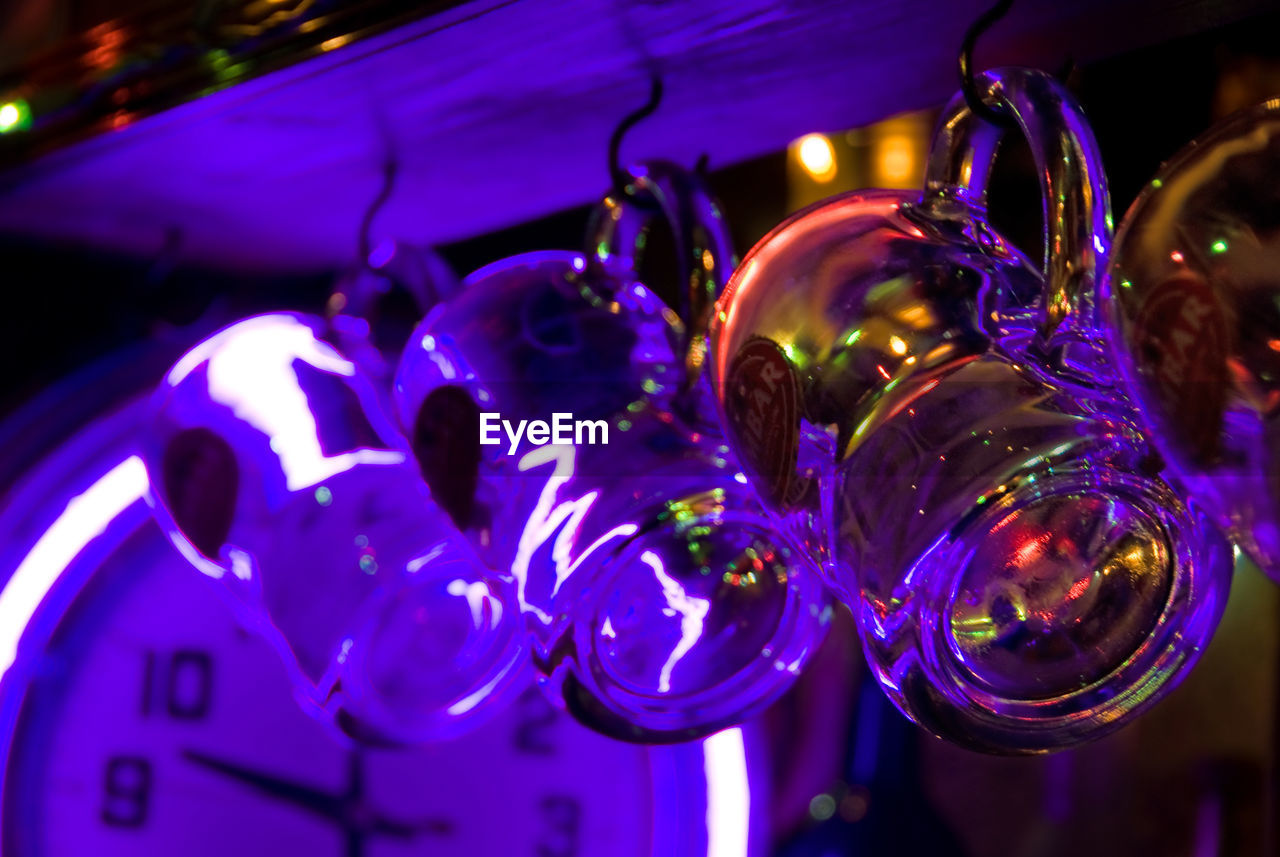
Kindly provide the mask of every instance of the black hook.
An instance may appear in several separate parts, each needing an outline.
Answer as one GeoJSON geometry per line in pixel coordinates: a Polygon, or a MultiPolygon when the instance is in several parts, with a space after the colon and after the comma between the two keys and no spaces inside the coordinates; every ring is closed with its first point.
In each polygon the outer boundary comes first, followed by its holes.
{"type": "Polygon", "coordinates": [[[1056,73],[1056,77],[1065,84],[1069,83],[1071,77],[1077,69],[1077,65],[1073,56],[1068,54],[1056,73]]]}
{"type": "Polygon", "coordinates": [[[148,287],[154,288],[164,285],[177,268],[181,260],[181,253],[184,237],[183,231],[175,225],[170,225],[165,229],[163,243],[156,253],[144,276],[144,281],[148,287]]]}
{"type": "Polygon", "coordinates": [[[379,211],[388,200],[393,190],[398,170],[398,164],[394,158],[388,157],[383,166],[383,182],[377,194],[371,202],[362,219],[359,236],[360,246],[360,259],[361,265],[370,270],[374,270],[369,260],[373,250],[371,243],[371,232],[373,221],[379,211]]]}
{"type": "Polygon", "coordinates": [[[980,118],[1000,128],[1008,128],[1014,124],[1014,120],[1005,113],[992,107],[985,102],[976,87],[972,65],[973,52],[977,39],[988,30],[996,22],[1005,16],[1013,5],[1013,0],[1000,0],[980,16],[968,28],[963,39],[958,60],[962,94],[970,111],[980,118]]]}
{"type": "Polygon", "coordinates": [[[625,134],[640,121],[656,112],[663,97],[663,84],[661,78],[655,73],[650,76],[650,91],[648,99],[645,104],[623,117],[613,131],[609,141],[608,152],[608,166],[615,193],[622,194],[627,183],[627,174],[620,163],[620,147],[625,134]]]}

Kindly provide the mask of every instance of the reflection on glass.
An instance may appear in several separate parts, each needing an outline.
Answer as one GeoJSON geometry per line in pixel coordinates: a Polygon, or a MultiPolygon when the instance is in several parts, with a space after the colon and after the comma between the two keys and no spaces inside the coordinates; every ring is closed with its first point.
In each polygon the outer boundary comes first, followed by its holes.
{"type": "Polygon", "coordinates": [[[1280,395],[1280,244],[1280,101],[1271,101],[1236,115],[1184,149],[1162,169],[1124,218],[1100,293],[1109,338],[1127,385],[1178,485],[1185,488],[1271,577],[1280,580],[1280,491],[1276,413],[1280,395]]]}
{"type": "Polygon", "coordinates": [[[824,560],[828,578],[859,619],[869,663],[901,710],[936,733],[976,748],[998,752],[1033,752],[1066,747],[1117,728],[1173,685],[1212,633],[1225,599],[1230,563],[1228,547],[1150,469],[1147,447],[1111,388],[1086,330],[1083,293],[1105,244],[1106,193],[1088,127],[1059,85],[1040,73],[1012,70],[986,79],[1024,123],[1057,215],[1049,218],[1047,274],[1038,272],[985,222],[985,182],[996,129],[978,125],[959,99],[945,112],[935,144],[927,194],[869,190],[833,197],[785,221],[748,253],[722,299],[711,339],[714,387],[730,439],[761,495],[787,532],[824,560]]]}
{"type": "Polygon", "coordinates": [[[157,516],[177,547],[203,572],[221,580],[244,616],[274,643],[289,666],[301,699],[347,732],[368,740],[410,742],[439,738],[469,727],[519,689],[525,653],[510,582],[487,572],[427,492],[402,444],[380,413],[374,390],[355,365],[320,338],[321,322],[301,316],[281,314],[246,319],[210,337],[178,361],[155,396],[145,454],[157,516]]]}
{"type": "MultiPolygon", "coordinates": [[[[633,248],[617,236],[634,237],[625,207],[610,199],[599,210],[612,235],[592,245],[592,257],[570,252],[535,253],[499,262],[469,276],[459,294],[430,312],[404,353],[395,388],[398,412],[426,480],[433,486],[468,486],[445,505],[489,565],[512,572],[536,645],[535,659],[547,691],[592,727],[629,740],[669,741],[701,736],[736,721],[778,695],[794,678],[822,634],[827,618],[820,585],[788,543],[772,531],[723,443],[707,430],[699,337],[691,341],[662,302],[636,279],[633,248]],[[544,444],[517,430],[559,413],[597,427],[592,436],[575,434],[574,443],[544,444]],[[477,444],[483,413],[515,427],[496,444],[477,444]]],[[[714,244],[695,239],[686,255],[704,274],[721,270],[719,257],[707,260],[714,244]]]]}

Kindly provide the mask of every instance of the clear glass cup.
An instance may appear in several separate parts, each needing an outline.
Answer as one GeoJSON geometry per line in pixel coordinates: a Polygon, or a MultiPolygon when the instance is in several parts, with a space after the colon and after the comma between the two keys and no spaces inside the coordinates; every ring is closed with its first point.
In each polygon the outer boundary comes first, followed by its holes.
{"type": "Polygon", "coordinates": [[[1170,479],[1202,504],[1226,532],[1273,579],[1280,580],[1280,364],[1280,126],[1280,100],[1271,100],[1229,118],[1183,149],[1162,168],[1125,215],[1099,289],[1100,316],[1126,385],[1170,470],[1170,479]]]}
{"type": "Polygon", "coordinates": [[[530,253],[490,265],[467,278],[459,295],[431,310],[407,348],[394,385],[398,412],[426,480],[489,565],[512,573],[535,641],[534,659],[549,695],[594,729],[628,740],[654,742],[690,740],[737,722],[784,691],[824,634],[828,616],[823,588],[786,541],[777,536],[721,440],[710,433],[700,333],[732,256],[718,209],[698,179],[673,166],[658,163],[635,169],[626,195],[604,201],[589,232],[589,252],[530,253]],[[670,219],[689,293],[682,302],[685,325],[637,278],[638,258],[652,216],[670,219]],[[568,431],[558,439],[491,432],[498,444],[480,444],[483,413],[510,423],[563,420],[568,431]]]}
{"type": "Polygon", "coordinates": [[[528,655],[511,581],[487,570],[424,487],[403,441],[379,409],[376,391],[356,366],[322,338],[327,332],[321,320],[297,314],[272,314],[241,320],[200,343],[174,365],[154,396],[151,423],[143,444],[155,515],[177,548],[202,572],[220,583],[247,624],[276,644],[305,707],[352,736],[369,742],[414,743],[448,737],[477,725],[528,684],[528,655]]]}
{"type": "Polygon", "coordinates": [[[906,715],[940,736],[989,752],[1038,752],[1068,747],[1118,728],[1175,685],[1215,629],[1229,586],[1231,550],[1151,469],[1151,456],[1126,404],[1118,400],[1081,309],[1109,235],[1106,187],[1089,129],[1069,95],[1042,73],[1011,68],[983,77],[989,98],[1018,122],[1037,157],[1049,208],[1046,268],[1041,273],[988,225],[984,190],[999,131],[974,117],[958,97],[945,111],[933,148],[926,192],[858,191],[821,202],[780,224],[745,257],[723,296],[711,334],[712,380],[729,439],[762,497],[785,531],[822,559],[829,583],[855,611],[869,663],[886,692],[906,715]]]}

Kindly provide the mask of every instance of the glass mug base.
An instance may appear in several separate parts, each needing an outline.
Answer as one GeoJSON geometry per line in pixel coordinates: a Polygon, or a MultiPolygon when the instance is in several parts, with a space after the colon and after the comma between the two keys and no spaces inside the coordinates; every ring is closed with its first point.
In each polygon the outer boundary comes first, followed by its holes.
{"type": "Polygon", "coordinates": [[[603,732],[619,739],[655,743],[688,741],[740,721],[744,710],[756,711],[784,693],[824,636],[831,613],[817,576],[801,571],[800,561],[762,515],[740,509],[718,489],[671,505],[683,508],[626,540],[592,576],[592,584],[572,598],[578,618],[540,660],[544,690],[603,732]]]}
{"type": "Polygon", "coordinates": [[[886,692],[906,715],[939,736],[990,752],[1010,754],[1049,752],[1102,736],[1156,702],[1196,660],[1220,619],[1230,584],[1231,550],[1198,513],[1184,506],[1162,483],[1125,473],[1081,468],[1022,482],[945,533],[911,569],[888,606],[864,593],[861,600],[863,639],[868,660],[886,692]]]}

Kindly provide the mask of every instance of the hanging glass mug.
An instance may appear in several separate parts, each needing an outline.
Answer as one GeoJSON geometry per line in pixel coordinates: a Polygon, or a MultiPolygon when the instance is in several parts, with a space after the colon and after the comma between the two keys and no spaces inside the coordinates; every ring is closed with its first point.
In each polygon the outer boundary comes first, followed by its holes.
{"type": "Polygon", "coordinates": [[[718,207],[697,177],[666,163],[633,169],[625,194],[606,199],[594,214],[585,252],[541,252],[506,259],[471,274],[458,295],[429,313],[406,350],[394,386],[399,415],[426,480],[490,566],[512,572],[531,628],[544,689],[590,727],[622,739],[646,742],[686,741],[735,723],[785,690],[823,634],[828,616],[821,585],[771,527],[721,440],[705,431],[709,423],[702,367],[705,324],[733,257],[718,207]],[[661,215],[671,223],[684,285],[680,320],[638,278],[639,257],[651,220],[661,215]]]}
{"type": "Polygon", "coordinates": [[[1100,291],[1101,315],[1124,380],[1171,472],[1170,480],[1187,490],[1266,573],[1280,580],[1280,306],[1280,102],[1273,100],[1238,113],[1180,151],[1160,171],[1124,216],[1100,291]]]}
{"type": "Polygon", "coordinates": [[[425,489],[403,443],[379,407],[375,389],[355,365],[324,340],[326,328],[320,319],[282,312],[245,319],[209,337],[176,362],[154,396],[151,430],[142,441],[154,512],[173,543],[200,571],[220,582],[247,623],[277,646],[301,700],[314,712],[351,735],[370,742],[414,743],[452,736],[485,720],[527,682],[527,653],[511,582],[488,572],[425,489]]]}
{"type": "Polygon", "coordinates": [[[1119,727],[1174,685],[1216,627],[1229,582],[1230,550],[1149,468],[1145,444],[1100,372],[1096,339],[1083,324],[1081,305],[1109,236],[1108,196],[1093,140],[1077,105],[1053,79],[1037,71],[1008,69],[982,77],[988,100],[1016,119],[1036,156],[1048,210],[1046,270],[1038,271],[987,224],[984,186],[1000,135],[996,127],[974,117],[959,96],[947,107],[932,148],[926,193],[858,191],[820,202],[779,225],[746,256],[722,297],[711,335],[713,383],[732,446],[782,527],[822,560],[829,580],[858,618],[868,660],[885,691],[906,714],[939,736],[990,752],[1038,752],[1070,746],[1119,727]]]}

